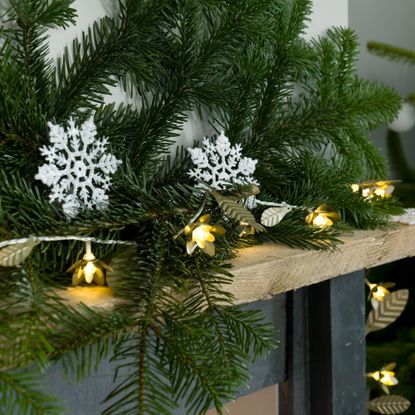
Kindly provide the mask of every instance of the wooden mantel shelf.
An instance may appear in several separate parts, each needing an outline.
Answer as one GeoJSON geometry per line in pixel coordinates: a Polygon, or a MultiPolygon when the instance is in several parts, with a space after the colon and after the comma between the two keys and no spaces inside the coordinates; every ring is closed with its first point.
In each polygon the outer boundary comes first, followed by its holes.
{"type": "Polygon", "coordinates": [[[415,225],[400,225],[395,229],[389,230],[355,231],[352,236],[346,236],[342,238],[344,243],[335,251],[317,251],[294,249],[285,246],[274,244],[267,244],[242,250],[239,255],[233,262],[234,267],[232,271],[235,277],[233,283],[227,289],[235,295],[237,303],[246,303],[268,298],[274,295],[307,286],[342,275],[363,269],[373,267],[415,255],[415,225]]]}
{"type": "MultiPolygon", "coordinates": [[[[350,236],[346,236],[341,239],[345,242],[334,251],[319,251],[296,249],[276,244],[266,244],[241,250],[239,255],[233,262],[232,272],[235,277],[231,285],[225,288],[235,295],[236,303],[247,303],[259,300],[267,299],[274,295],[307,286],[342,275],[363,269],[373,267],[415,255],[415,225],[399,225],[395,230],[356,231],[350,236]]],[[[60,291],[60,295],[71,303],[83,302],[91,306],[99,306],[111,309],[117,301],[112,297],[109,288],[103,288],[75,287],[60,291]]]]}

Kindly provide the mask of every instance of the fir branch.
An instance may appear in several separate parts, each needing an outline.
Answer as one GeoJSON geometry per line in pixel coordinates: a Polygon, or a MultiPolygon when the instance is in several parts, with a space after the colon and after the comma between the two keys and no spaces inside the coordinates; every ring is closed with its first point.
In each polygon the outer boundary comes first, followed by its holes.
{"type": "Polygon", "coordinates": [[[118,18],[112,19],[105,17],[98,22],[94,23],[87,33],[83,33],[81,41],[74,39],[71,51],[66,48],[62,59],[58,60],[56,78],[52,91],[53,100],[52,111],[48,116],[57,120],[66,119],[70,114],[79,113],[78,108],[94,109],[103,104],[103,97],[109,94],[109,88],[117,85],[117,79],[121,79],[125,84],[128,74],[133,75],[134,83],[138,86],[141,82],[148,83],[151,79],[151,72],[157,63],[153,56],[153,47],[157,50],[153,42],[157,37],[156,24],[163,8],[163,2],[157,2],[148,0],[144,6],[129,1],[122,7],[118,18]]]}
{"type": "Polygon", "coordinates": [[[328,250],[335,250],[337,245],[342,243],[340,239],[341,233],[335,229],[322,229],[306,225],[304,219],[306,215],[305,213],[300,214],[298,213],[292,215],[269,230],[266,234],[260,235],[260,239],[264,241],[270,241],[287,245],[293,248],[328,250]]]}
{"type": "Polygon", "coordinates": [[[236,344],[242,345],[244,353],[251,354],[253,362],[257,357],[266,355],[272,350],[276,349],[279,342],[275,340],[275,334],[274,329],[271,325],[264,322],[264,316],[262,312],[258,310],[246,310],[241,306],[234,306],[221,309],[228,331],[236,344]]]}
{"type": "Polygon", "coordinates": [[[50,341],[54,348],[54,352],[50,355],[51,359],[61,362],[67,374],[78,382],[83,378],[98,370],[103,360],[107,359],[113,355],[113,347],[133,329],[132,317],[116,311],[93,309],[82,304],[77,307],[71,307],[61,304],[52,304],[49,305],[49,312],[54,312],[56,317],[48,320],[49,324],[53,324],[54,330],[50,337],[50,341]]]}
{"type": "Polygon", "coordinates": [[[312,2],[309,0],[294,0],[291,4],[290,16],[287,27],[282,31],[288,34],[290,39],[297,39],[300,35],[304,34],[306,28],[312,8],[312,2]]]}
{"type": "MultiPolygon", "coordinates": [[[[137,394],[138,374],[137,370],[132,370],[133,365],[140,359],[139,349],[137,346],[139,343],[139,337],[130,335],[117,351],[117,358],[125,363],[120,363],[118,370],[118,376],[121,380],[117,386],[108,396],[105,401],[108,405],[102,415],[113,415],[129,413],[138,413],[137,398],[137,394]],[[119,399],[120,395],[124,398],[119,399]]],[[[143,398],[146,414],[153,415],[161,414],[164,415],[171,415],[177,404],[172,398],[172,390],[168,380],[168,372],[164,360],[160,361],[157,357],[159,353],[157,342],[149,340],[148,353],[144,355],[144,365],[146,373],[146,392],[143,398]]]]}
{"type": "Polygon", "coordinates": [[[21,27],[27,27],[36,25],[50,27],[58,27],[65,28],[75,23],[76,11],[74,8],[70,7],[74,0],[10,0],[11,9],[8,14],[9,19],[12,19],[18,22],[21,27]]]}
{"type": "MultiPolygon", "coordinates": [[[[26,92],[30,100],[36,100],[38,103],[38,117],[34,117],[34,121],[40,117],[43,122],[41,115],[48,111],[49,88],[53,72],[51,60],[48,57],[49,48],[47,42],[48,37],[46,33],[46,28],[66,28],[70,24],[74,24],[76,15],[75,9],[70,7],[74,0],[36,0],[32,1],[24,0],[10,0],[11,8],[8,14],[9,19],[16,20],[19,30],[10,33],[14,34],[14,42],[17,44],[15,48],[18,60],[22,65],[23,73],[18,74],[23,77],[26,84],[26,92]]],[[[32,134],[36,131],[42,131],[39,124],[37,128],[32,130],[32,134]]]]}
{"type": "Polygon", "coordinates": [[[5,171],[0,171],[2,178],[0,181],[0,193],[1,197],[0,216],[2,219],[2,227],[3,233],[2,238],[11,240],[10,236],[15,236],[22,235],[26,236],[33,232],[40,233],[46,229],[57,226],[59,214],[47,201],[43,200],[39,190],[33,187],[26,181],[19,177],[10,177],[5,171]],[[20,200],[21,204],[20,209],[16,206],[16,200],[20,200]]]}
{"type": "MultiPolygon", "coordinates": [[[[164,352],[171,368],[171,373],[174,373],[176,381],[173,384],[176,390],[180,391],[179,396],[185,398],[185,403],[188,414],[197,413],[205,413],[213,404],[217,410],[221,415],[223,402],[229,400],[234,394],[234,382],[222,368],[216,359],[213,360],[212,348],[216,345],[216,338],[205,335],[195,339],[193,334],[191,337],[184,334],[184,327],[180,324],[181,334],[179,338],[160,335],[164,343],[164,352]],[[188,381],[193,381],[193,384],[188,381]]],[[[239,364],[234,367],[240,371],[243,369],[242,362],[238,362],[238,355],[234,355],[233,358],[239,364]]],[[[206,323],[199,319],[199,323],[206,329],[206,323]]]]}
{"type": "Polygon", "coordinates": [[[159,170],[169,147],[177,136],[179,130],[187,118],[185,113],[191,109],[185,87],[181,79],[176,85],[166,86],[160,94],[148,99],[144,101],[144,104],[136,123],[137,127],[135,134],[135,140],[130,142],[129,148],[126,149],[130,156],[130,160],[136,173],[141,174],[145,177],[151,177],[152,172],[159,170]]]}
{"type": "Polygon", "coordinates": [[[392,61],[396,61],[411,64],[415,64],[415,52],[411,50],[380,42],[371,41],[367,43],[367,47],[370,52],[380,57],[386,58],[392,61]]]}
{"type": "Polygon", "coordinates": [[[129,147],[132,140],[135,140],[137,131],[139,127],[139,112],[130,105],[126,106],[122,104],[117,106],[114,102],[100,107],[95,111],[94,120],[101,135],[105,137],[111,137],[111,146],[115,154],[122,158],[129,147]]]}
{"type": "Polygon", "coordinates": [[[308,48],[302,41],[294,45],[279,45],[274,52],[273,66],[269,74],[265,78],[262,87],[262,93],[255,105],[255,112],[252,120],[251,129],[251,135],[248,141],[247,151],[252,152],[252,154],[261,154],[269,149],[269,139],[275,136],[275,129],[278,124],[281,108],[286,107],[287,100],[289,100],[293,93],[296,75],[305,69],[309,63],[309,53],[308,48]]]}
{"type": "Polygon", "coordinates": [[[63,413],[63,408],[58,404],[57,400],[47,395],[42,391],[42,387],[39,383],[39,374],[24,372],[6,372],[0,371],[0,405],[3,413],[7,414],[20,413],[35,415],[59,415],[63,413]]]}
{"type": "Polygon", "coordinates": [[[396,112],[400,107],[402,101],[398,93],[392,91],[387,87],[375,82],[361,81],[355,81],[350,87],[349,95],[344,97],[344,106],[349,109],[345,116],[353,116],[357,123],[366,130],[374,129],[385,123],[392,121],[395,117],[396,112]]]}
{"type": "Polygon", "coordinates": [[[5,315],[1,323],[2,342],[0,346],[0,370],[7,368],[17,369],[35,363],[38,367],[43,368],[47,365],[49,355],[54,349],[48,339],[49,327],[43,319],[43,307],[46,298],[44,287],[37,269],[32,267],[33,261],[28,260],[24,267],[13,273],[14,280],[11,287],[3,287],[5,291],[0,307],[5,315]]]}
{"type": "Polygon", "coordinates": [[[335,82],[339,95],[346,93],[347,89],[354,79],[356,71],[356,64],[359,51],[359,44],[357,35],[352,29],[343,29],[335,28],[328,31],[327,36],[333,43],[338,52],[337,67],[337,76],[335,82]]]}
{"type": "MultiPolygon", "coordinates": [[[[156,230],[161,230],[161,235],[152,235],[156,244],[156,254],[149,252],[140,258],[139,262],[141,270],[146,270],[135,274],[131,280],[137,282],[137,277],[141,279],[144,277],[146,282],[145,286],[132,286],[130,281],[121,285],[119,288],[120,295],[125,295],[132,303],[124,306],[135,314],[139,313],[140,319],[137,328],[137,345],[138,353],[136,363],[137,370],[134,383],[135,387],[135,400],[138,413],[144,415],[147,411],[146,403],[147,385],[148,383],[147,358],[149,343],[149,331],[157,318],[158,302],[162,296],[163,283],[162,282],[164,276],[162,271],[166,253],[165,248],[165,230],[157,226],[156,230]],[[151,256],[147,259],[148,253],[151,256]]],[[[115,389],[106,400],[116,400],[105,413],[116,414],[127,405],[131,404],[130,400],[125,400],[126,396],[130,398],[130,388],[132,384],[128,384],[127,386],[115,389]]],[[[119,352],[116,354],[115,359],[119,359],[125,357],[125,353],[129,353],[129,349],[121,348],[119,352]]]]}
{"type": "Polygon", "coordinates": [[[124,47],[121,27],[108,18],[102,18],[99,23],[95,23],[83,36],[81,42],[76,39],[73,42],[71,52],[66,48],[63,57],[58,60],[56,74],[57,81],[53,88],[52,94],[54,101],[52,106],[53,110],[48,117],[58,120],[67,119],[70,114],[76,113],[78,108],[92,108],[103,103],[103,96],[109,94],[109,87],[116,86],[116,80],[110,76],[117,75],[122,76],[127,68],[123,62],[126,56],[123,52],[124,47]],[[95,82],[98,78],[100,81],[99,85],[95,82]],[[71,53],[74,58],[71,62],[71,53]]]}
{"type": "Polygon", "coordinates": [[[242,385],[247,378],[243,362],[249,360],[248,354],[252,344],[256,344],[254,349],[257,354],[270,348],[269,340],[270,332],[251,313],[239,315],[240,320],[245,320],[245,328],[238,334],[230,330],[236,330],[236,320],[232,322],[232,315],[224,310],[225,306],[230,304],[230,297],[222,287],[230,280],[230,276],[219,263],[210,266],[204,256],[198,256],[193,260],[169,238],[156,226],[148,237],[144,250],[140,251],[138,257],[130,257],[129,264],[134,264],[133,269],[129,271],[130,279],[121,283],[119,294],[128,298],[131,303],[123,306],[131,314],[140,316],[137,322],[138,333],[132,346],[131,341],[121,348],[115,359],[122,362],[129,356],[134,356],[138,365],[136,375],[132,375],[107,398],[112,402],[105,413],[118,414],[131,405],[144,413],[152,413],[149,380],[149,362],[165,368],[165,375],[171,382],[170,398],[166,395],[166,403],[173,399],[185,399],[189,413],[205,411],[213,404],[220,410],[223,401],[230,398],[238,386],[242,385]],[[155,253],[147,251],[153,237],[165,246],[165,254],[158,248],[158,255],[165,255],[169,252],[169,261],[154,258],[155,253]],[[146,387],[137,397],[134,404],[132,387],[140,383],[146,387]],[[247,343],[241,344],[229,340],[237,337],[245,339],[247,343]],[[153,347],[154,337],[158,343],[156,356],[153,347]],[[193,379],[196,384],[196,388],[192,394],[189,389],[195,385],[188,379],[193,379]],[[187,283],[176,275],[188,275],[187,283]],[[208,359],[211,363],[208,368],[205,363],[208,359]],[[210,306],[206,310],[206,300],[210,306]]]}

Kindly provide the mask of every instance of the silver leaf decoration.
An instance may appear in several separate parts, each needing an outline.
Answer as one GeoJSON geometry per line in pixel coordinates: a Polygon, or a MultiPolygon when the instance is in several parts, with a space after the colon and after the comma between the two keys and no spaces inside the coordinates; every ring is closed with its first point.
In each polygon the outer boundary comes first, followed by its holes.
{"type": "Polygon", "coordinates": [[[16,244],[9,245],[0,250],[0,266],[7,267],[13,267],[22,264],[25,260],[31,253],[34,247],[39,244],[39,241],[30,240],[24,243],[16,244]]]}
{"type": "Polygon", "coordinates": [[[268,227],[272,227],[276,225],[291,211],[292,211],[292,207],[288,206],[284,206],[282,207],[271,207],[263,211],[262,215],[261,216],[261,224],[268,227]]]}

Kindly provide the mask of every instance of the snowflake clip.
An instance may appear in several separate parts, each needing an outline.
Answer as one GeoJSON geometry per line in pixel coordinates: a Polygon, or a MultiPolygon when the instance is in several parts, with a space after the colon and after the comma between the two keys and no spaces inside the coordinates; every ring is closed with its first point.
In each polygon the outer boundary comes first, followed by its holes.
{"type": "Polygon", "coordinates": [[[41,165],[35,178],[51,188],[48,201],[62,203],[63,212],[72,219],[84,208],[91,209],[95,207],[102,209],[108,205],[108,196],[106,192],[110,188],[112,181],[110,175],[114,173],[122,162],[116,158],[113,154],[107,153],[108,138],[96,139],[97,131],[92,116],[78,128],[71,117],[68,122],[68,126],[66,130],[59,124],[48,123],[51,146],[41,146],[40,151],[48,163],[41,165]]]}
{"type": "Polygon", "coordinates": [[[256,168],[257,160],[242,156],[242,148],[239,143],[232,147],[229,140],[222,131],[214,143],[205,137],[202,142],[204,148],[188,148],[193,163],[196,167],[188,172],[189,176],[199,182],[199,187],[204,188],[208,187],[218,190],[223,190],[234,184],[243,184],[250,183],[258,185],[258,182],[252,176],[256,168]]]}

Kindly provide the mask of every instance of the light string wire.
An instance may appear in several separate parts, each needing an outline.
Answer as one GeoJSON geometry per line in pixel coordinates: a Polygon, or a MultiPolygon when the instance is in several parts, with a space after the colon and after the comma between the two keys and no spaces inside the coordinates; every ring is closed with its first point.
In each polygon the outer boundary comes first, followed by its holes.
{"type": "Polygon", "coordinates": [[[31,241],[36,242],[51,242],[70,241],[93,242],[98,244],[115,245],[124,245],[135,246],[138,244],[133,241],[129,241],[115,240],[111,239],[107,240],[91,237],[67,236],[31,236],[31,237],[15,239],[3,241],[0,242],[0,249],[10,245],[23,244],[31,241]]]}
{"type": "Polygon", "coordinates": [[[258,199],[256,199],[255,202],[259,205],[275,207],[283,207],[296,208],[299,206],[291,205],[285,202],[279,203],[262,201],[258,199]]]}

